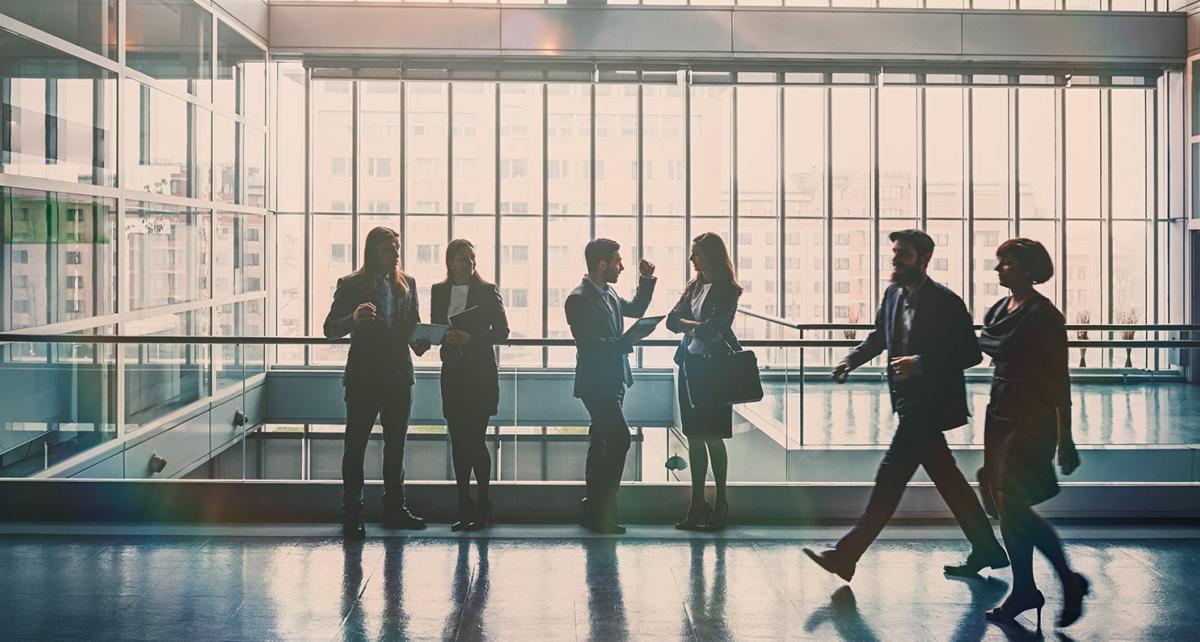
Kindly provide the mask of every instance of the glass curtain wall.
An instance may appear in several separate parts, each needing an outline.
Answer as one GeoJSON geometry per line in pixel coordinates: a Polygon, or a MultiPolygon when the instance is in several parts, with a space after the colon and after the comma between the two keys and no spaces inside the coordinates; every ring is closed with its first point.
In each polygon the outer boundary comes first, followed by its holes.
{"type": "MultiPolygon", "coordinates": [[[[617,287],[629,297],[636,283],[634,267],[642,256],[656,263],[659,285],[650,313],[667,313],[690,276],[689,239],[706,230],[720,233],[730,248],[744,291],[742,306],[800,323],[870,323],[890,272],[890,230],[925,228],[938,244],[929,273],[964,297],[977,322],[1002,294],[993,271],[995,248],[1018,234],[1043,241],[1056,260],[1057,276],[1043,288],[1074,324],[1160,322],[1154,304],[1165,259],[1155,252],[1156,229],[1156,80],[1139,77],[1075,78],[1068,88],[1063,77],[824,73],[715,73],[669,74],[669,82],[596,82],[439,81],[319,79],[296,62],[277,63],[280,131],[310,131],[307,169],[294,136],[279,139],[279,213],[277,327],[280,334],[319,334],[337,278],[358,267],[364,233],[375,225],[389,225],[403,232],[403,263],[426,298],[430,284],[443,278],[445,242],[461,236],[476,244],[481,274],[500,285],[515,337],[568,337],[562,302],[584,273],[583,246],[590,238],[609,237],[621,243],[628,270],[617,287]],[[311,204],[298,197],[309,173],[311,204]]],[[[1122,354],[1094,349],[1073,354],[1074,365],[1166,369],[1171,366],[1149,349],[1122,354]]],[[[504,348],[501,361],[508,366],[570,366],[570,349],[504,348]]],[[[279,349],[279,364],[337,365],[344,349],[279,349]]],[[[796,333],[741,317],[738,336],[753,339],[796,338],[796,333]]],[[[669,367],[671,349],[643,349],[642,366],[669,367]]],[[[770,368],[797,367],[796,355],[772,349],[763,363],[770,368]]],[[[805,353],[806,365],[827,365],[831,351],[812,350],[805,353]]],[[[838,331],[827,338],[856,338],[855,331],[838,331]]],[[[1120,338],[1114,333],[1091,332],[1091,338],[1120,338]]]]}
{"type": "MultiPolygon", "coordinates": [[[[53,3],[0,1],[0,12],[20,22],[0,32],[0,214],[0,330],[53,334],[196,335],[263,335],[267,328],[268,266],[267,153],[267,57],[263,41],[192,0],[69,0],[53,3]]],[[[0,474],[27,474],[51,466],[95,445],[133,434],[172,411],[236,385],[266,368],[262,347],[157,344],[123,345],[26,343],[0,345],[0,386],[5,392],[0,418],[0,474]]]]}

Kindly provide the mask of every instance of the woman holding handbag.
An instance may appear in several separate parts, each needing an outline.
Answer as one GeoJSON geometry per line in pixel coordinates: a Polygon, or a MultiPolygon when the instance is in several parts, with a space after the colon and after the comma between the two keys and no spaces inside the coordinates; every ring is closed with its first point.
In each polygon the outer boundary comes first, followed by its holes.
{"type": "MultiPolygon", "coordinates": [[[[683,431],[687,438],[691,478],[692,497],[687,514],[675,527],[682,530],[719,530],[725,527],[729,508],[726,493],[728,457],[724,441],[732,436],[732,406],[714,400],[714,394],[700,394],[699,374],[708,359],[740,351],[741,347],[731,327],[742,288],[737,283],[732,262],[724,242],[718,234],[704,232],[693,240],[690,257],[694,273],[683,294],[668,316],[667,329],[684,335],[673,359],[679,367],[678,394],[683,431]],[[714,505],[704,501],[707,470],[710,461],[716,486],[714,505]]],[[[712,381],[713,377],[704,377],[705,383],[712,381]]]]}

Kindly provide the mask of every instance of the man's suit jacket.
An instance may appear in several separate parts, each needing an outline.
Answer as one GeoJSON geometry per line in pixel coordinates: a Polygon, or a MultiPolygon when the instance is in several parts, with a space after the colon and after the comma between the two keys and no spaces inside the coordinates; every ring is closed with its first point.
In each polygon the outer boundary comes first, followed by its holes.
{"type": "MultiPolygon", "coordinates": [[[[500,294],[496,285],[478,280],[473,280],[468,286],[466,308],[479,307],[488,328],[470,329],[471,342],[460,346],[442,344],[440,351],[443,365],[441,383],[444,414],[464,410],[494,415],[497,410],[499,396],[497,363],[493,346],[506,340],[510,332],[500,294]]],[[[430,307],[431,323],[449,325],[448,312],[453,285],[446,280],[432,285],[430,307]]]]}
{"type": "MultiPolygon", "coordinates": [[[[617,395],[626,385],[632,385],[632,374],[626,356],[634,350],[623,337],[623,323],[618,324],[613,314],[594,284],[585,279],[569,294],[565,303],[565,312],[577,350],[574,390],[574,396],[579,398],[617,395]]],[[[613,292],[621,317],[641,317],[649,305],[656,282],[655,277],[640,277],[635,297],[629,302],[613,292]]]]}
{"type": "Polygon", "coordinates": [[[405,275],[408,288],[404,296],[396,292],[399,319],[390,329],[383,321],[383,311],[377,311],[377,319],[354,326],[352,319],[353,312],[360,304],[368,302],[380,306],[374,276],[356,272],[338,279],[331,308],[324,323],[324,335],[329,338],[336,338],[351,334],[351,343],[343,383],[346,387],[362,385],[369,386],[391,381],[411,385],[414,381],[413,365],[408,341],[416,324],[420,323],[420,317],[415,278],[405,275]]]}
{"type": "Polygon", "coordinates": [[[972,319],[961,298],[944,286],[929,279],[920,289],[905,355],[895,354],[893,331],[903,288],[894,284],[887,288],[875,319],[875,327],[861,344],[855,347],[843,361],[855,369],[887,350],[889,359],[896,356],[919,356],[920,372],[903,381],[896,381],[889,367],[888,379],[893,409],[902,419],[916,420],[932,429],[948,430],[965,424],[970,414],[967,403],[963,371],[981,362],[982,356],[974,330],[972,319]]]}
{"type": "MultiPolygon", "coordinates": [[[[728,283],[717,283],[712,285],[701,306],[699,319],[693,317],[691,291],[685,291],[666,319],[666,326],[669,331],[681,333],[686,329],[678,322],[682,320],[701,321],[692,334],[704,344],[707,352],[741,351],[741,346],[731,327],[737,308],[740,293],[728,283]]],[[[691,337],[684,336],[674,355],[674,362],[678,365],[683,366],[691,337]]]]}

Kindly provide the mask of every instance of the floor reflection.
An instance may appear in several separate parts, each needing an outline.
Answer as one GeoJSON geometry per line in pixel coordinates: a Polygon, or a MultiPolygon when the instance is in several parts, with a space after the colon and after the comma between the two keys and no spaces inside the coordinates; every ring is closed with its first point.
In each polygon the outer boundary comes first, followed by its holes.
{"type": "Polygon", "coordinates": [[[805,560],[799,548],[816,544],[798,528],[794,539],[766,539],[755,529],[733,530],[722,537],[673,538],[674,530],[643,538],[535,536],[516,528],[494,536],[373,538],[347,546],[337,539],[256,537],[0,536],[0,611],[5,639],[75,639],[560,640],[726,640],[747,638],[793,640],[993,640],[1086,639],[1165,640],[1193,639],[1200,624],[1200,591],[1191,579],[1200,571],[1200,539],[1066,540],[1072,562],[1093,580],[1094,593],[1079,624],[1060,632],[1053,625],[1062,601],[1050,568],[1039,562],[1034,570],[1048,597],[1040,634],[1031,611],[1004,627],[982,617],[1008,593],[1007,571],[968,581],[942,577],[940,564],[961,559],[966,547],[953,528],[932,528],[930,541],[881,540],[864,556],[852,587],[805,560]]]}

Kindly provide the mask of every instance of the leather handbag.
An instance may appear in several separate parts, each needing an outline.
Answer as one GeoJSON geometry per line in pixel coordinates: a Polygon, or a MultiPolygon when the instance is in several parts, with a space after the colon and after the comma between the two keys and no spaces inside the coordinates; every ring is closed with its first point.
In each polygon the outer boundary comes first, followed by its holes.
{"type": "Polygon", "coordinates": [[[709,405],[730,405],[760,401],[764,395],[756,355],[750,350],[733,351],[726,342],[726,351],[710,354],[689,354],[685,356],[684,366],[690,405],[694,407],[709,405]]]}

